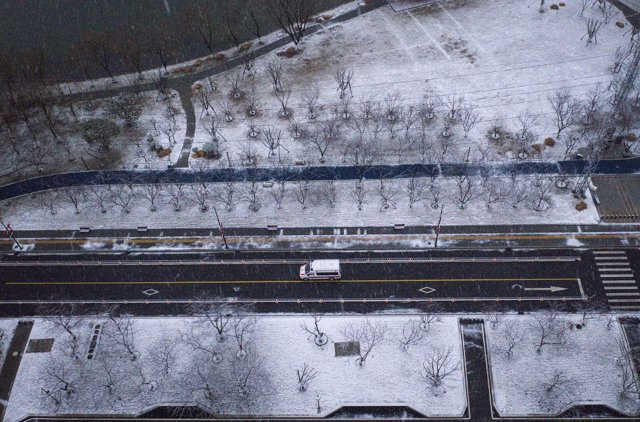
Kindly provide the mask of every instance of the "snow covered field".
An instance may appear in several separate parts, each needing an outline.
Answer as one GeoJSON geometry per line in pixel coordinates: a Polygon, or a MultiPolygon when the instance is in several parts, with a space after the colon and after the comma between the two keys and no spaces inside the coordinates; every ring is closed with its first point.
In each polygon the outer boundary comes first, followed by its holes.
{"type": "MultiPolygon", "coordinates": [[[[253,146],[259,154],[258,164],[268,166],[279,162],[290,163],[300,160],[317,165],[321,156],[312,142],[291,138],[289,121],[277,117],[281,107],[264,70],[273,59],[282,65],[282,87],[291,91],[288,107],[293,111],[293,119],[310,133],[336,113],[341,114],[343,108],[334,78],[337,69],[346,68],[353,71],[350,111],[354,117],[361,116],[364,105],[372,100],[379,103],[384,112],[393,97],[404,107],[404,121],[411,105],[415,113],[423,102],[425,93],[441,102],[434,119],[422,130],[420,121],[413,124],[414,143],[420,144],[420,132],[424,132],[428,140],[426,148],[404,145],[403,122],[393,129],[387,124],[381,126],[373,161],[391,163],[404,162],[481,160],[500,161],[513,159],[518,151],[517,141],[507,136],[521,130],[518,117],[528,113],[533,119],[533,143],[541,144],[546,137],[557,138],[553,112],[549,99],[558,89],[567,88],[576,99],[584,100],[598,85],[603,92],[610,84],[614,50],[629,43],[628,25],[623,28],[616,27],[615,21],[627,22],[618,10],[598,32],[598,43],[585,45],[586,20],[590,18],[603,19],[598,8],[587,8],[580,18],[580,2],[567,2],[566,6],[540,14],[536,6],[513,0],[491,1],[470,0],[440,3],[434,6],[395,13],[387,6],[344,23],[335,24],[303,40],[300,54],[292,58],[277,58],[275,52],[259,58],[254,65],[258,75],[242,79],[238,87],[245,93],[244,99],[230,103],[235,119],[232,123],[221,122],[220,129],[222,150],[238,162],[248,144],[253,146]],[[453,136],[446,141],[441,137],[449,100],[454,96],[477,106],[478,121],[466,136],[459,121],[452,126],[453,136]],[[270,126],[283,132],[282,146],[277,155],[269,157],[268,149],[259,141],[247,138],[249,123],[244,112],[253,91],[260,105],[253,123],[260,129],[270,126]],[[303,101],[315,89],[319,90],[318,119],[309,122],[303,101]],[[499,142],[489,141],[486,132],[497,122],[507,135],[499,142]]],[[[355,142],[357,132],[350,121],[343,121],[341,132],[345,141],[330,145],[325,156],[325,162],[339,164],[356,160],[346,144],[355,142]]],[[[212,94],[214,105],[219,105],[231,90],[230,78],[242,70],[232,70],[211,78],[219,88],[212,94]]],[[[557,139],[555,146],[545,148],[534,158],[546,160],[564,158],[566,152],[564,140],[557,139]]],[[[199,123],[193,145],[201,145],[211,138],[199,123]]],[[[203,116],[201,106],[197,104],[197,116],[203,116]]],[[[562,134],[579,129],[577,125],[562,134]]],[[[607,102],[601,99],[600,108],[607,102]]]]}
{"type": "MultiPolygon", "coordinates": [[[[287,183],[282,192],[279,184],[267,187],[260,183],[256,184],[256,196],[253,202],[250,183],[234,183],[232,208],[225,204],[228,186],[224,184],[209,184],[206,190],[206,205],[217,208],[221,219],[226,227],[265,227],[274,224],[280,227],[346,227],[409,225],[434,225],[438,223],[440,207],[444,206],[442,225],[545,224],[596,224],[600,219],[589,195],[587,210],[577,211],[575,207],[578,202],[568,189],[557,189],[552,182],[544,182],[551,185],[545,196],[550,208],[540,211],[534,211],[539,198],[531,179],[521,179],[513,186],[510,178],[492,178],[493,182],[500,181],[499,189],[491,198],[500,200],[488,205],[490,194],[479,179],[475,180],[470,199],[464,209],[460,209],[460,191],[454,179],[436,180],[435,186],[427,179],[417,179],[425,188],[411,208],[408,191],[409,178],[384,181],[385,192],[381,194],[379,180],[365,181],[359,191],[355,181],[313,182],[307,184],[287,183]],[[434,195],[438,196],[438,208],[433,208],[434,195]],[[255,211],[250,210],[252,202],[260,207],[255,211]],[[360,211],[357,203],[363,200],[360,211]]],[[[84,192],[86,196],[79,195],[79,213],[75,214],[75,208],[62,191],[38,193],[36,198],[44,198],[53,208],[55,215],[51,214],[51,207],[27,196],[5,201],[0,211],[4,215],[11,216],[11,225],[17,230],[100,228],[135,228],[139,226],[160,228],[214,227],[215,219],[211,210],[201,212],[194,192],[184,186],[183,209],[176,213],[168,185],[164,186],[156,200],[156,212],[149,211],[150,203],[144,198],[142,188],[135,187],[128,214],[122,211],[122,207],[108,200],[104,201],[106,213],[101,213],[94,200],[92,192],[84,192]]],[[[195,186],[196,192],[200,192],[201,186],[195,186]]]]}
{"type": "MultiPolygon", "coordinates": [[[[313,332],[314,320],[310,315],[247,315],[231,318],[223,342],[218,342],[216,330],[203,319],[191,318],[85,318],[74,331],[78,337],[78,359],[71,357],[70,337],[50,322],[37,319],[30,339],[56,337],[52,353],[25,353],[9,402],[6,421],[15,421],[27,414],[110,413],[137,413],[158,404],[190,403],[229,415],[253,415],[324,416],[344,405],[404,405],[430,416],[461,416],[467,401],[463,367],[462,342],[457,316],[443,316],[426,331],[420,330],[420,315],[323,316],[317,325],[328,341],[322,347],[315,344],[313,335],[301,328],[304,323],[313,332]],[[357,356],[335,357],[335,343],[353,339],[347,327],[358,330],[363,324],[382,333],[383,340],[375,345],[361,367],[356,361],[357,356]],[[436,389],[422,377],[435,351],[449,351],[452,374],[436,389]],[[103,325],[97,348],[92,360],[85,358],[95,323],[103,325]],[[305,385],[306,391],[300,391],[296,370],[303,370],[305,363],[314,376],[305,385]],[[61,379],[72,384],[72,393],[67,396],[61,379]],[[406,350],[401,347],[401,339],[413,338],[406,350]],[[407,336],[412,332],[420,333],[418,337],[407,336]]],[[[494,327],[490,317],[484,316],[494,403],[501,416],[548,415],[563,411],[572,404],[604,404],[628,414],[637,414],[639,404],[633,385],[625,398],[621,394],[624,376],[633,373],[625,356],[626,347],[618,321],[607,315],[583,321],[580,314],[559,314],[550,324],[548,312],[521,316],[503,316],[494,327]],[[563,345],[545,344],[539,354],[536,350],[540,340],[538,320],[555,328],[566,327],[563,345]],[[515,344],[509,358],[507,337],[515,344]]],[[[361,353],[365,352],[368,337],[360,335],[361,353]]],[[[558,338],[550,336],[547,343],[558,338]]]]}
{"type": "MultiPolygon", "coordinates": [[[[318,347],[312,337],[299,326],[304,323],[313,330],[314,320],[310,315],[291,316],[260,316],[242,319],[250,325],[244,336],[244,345],[247,355],[242,360],[235,357],[239,349],[234,333],[235,321],[230,322],[228,337],[223,343],[218,342],[210,325],[182,318],[139,318],[132,322],[124,318],[118,319],[128,331],[138,359],[131,361],[112,322],[105,320],[84,320],[78,330],[80,356],[77,360],[69,356],[68,336],[49,322],[37,320],[30,339],[57,337],[52,353],[25,353],[13,390],[6,415],[6,421],[15,421],[27,414],[108,413],[136,413],[157,403],[193,403],[227,414],[323,416],[346,404],[372,404],[405,405],[430,416],[460,416],[466,407],[466,392],[463,368],[457,369],[439,388],[433,388],[422,377],[423,363],[435,349],[450,350],[452,364],[462,363],[462,344],[456,316],[449,316],[431,324],[428,332],[418,331],[425,335],[403,351],[398,341],[406,324],[420,324],[418,316],[372,316],[366,317],[324,316],[318,325],[328,338],[328,344],[318,347]],[[335,357],[334,342],[346,341],[342,332],[349,324],[356,328],[368,322],[385,337],[371,352],[362,366],[356,363],[357,356],[335,357]],[[304,363],[318,372],[305,392],[299,391],[296,370],[304,368],[304,363]],[[94,360],[85,358],[94,323],[103,323],[103,328],[94,360]],[[46,371],[66,380],[73,379],[74,393],[68,397],[60,388],[64,386],[46,371]],[[47,389],[60,400],[59,406],[40,389],[47,389]],[[212,362],[213,349],[224,359],[218,364],[212,362]],[[171,363],[168,371],[163,371],[168,358],[171,363]]],[[[361,337],[361,353],[368,343],[361,337]]]]}
{"type": "MultiPolygon", "coordinates": [[[[624,374],[632,375],[634,371],[626,357],[627,348],[620,325],[614,320],[610,325],[607,317],[589,319],[581,329],[574,328],[566,332],[564,344],[560,345],[549,344],[543,346],[540,352],[536,351],[540,341],[540,327],[536,319],[529,316],[508,316],[495,328],[485,325],[492,373],[494,403],[501,416],[544,415],[560,413],[572,404],[604,404],[631,415],[637,414],[640,409],[636,391],[634,399],[632,378],[626,380],[626,384],[632,384],[631,393],[626,397],[621,396],[624,374]],[[508,344],[515,344],[511,357],[507,356],[508,344]]],[[[546,342],[556,341],[555,333],[556,325],[582,322],[580,316],[558,316],[558,320],[552,323],[553,327],[548,329],[549,317],[542,314],[538,317],[551,334],[546,342]]]]}
{"type": "Polygon", "coordinates": [[[15,329],[17,325],[17,321],[10,319],[0,319],[0,331],[5,335],[0,338],[0,369],[6,357],[8,348],[15,329]]]}

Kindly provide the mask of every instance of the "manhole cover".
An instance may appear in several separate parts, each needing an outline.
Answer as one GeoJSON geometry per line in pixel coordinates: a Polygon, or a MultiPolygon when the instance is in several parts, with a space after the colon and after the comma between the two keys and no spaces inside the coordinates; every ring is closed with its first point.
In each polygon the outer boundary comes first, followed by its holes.
{"type": "Polygon", "coordinates": [[[154,289],[146,289],[148,290],[144,290],[143,293],[148,296],[152,296],[160,292],[154,289]]]}

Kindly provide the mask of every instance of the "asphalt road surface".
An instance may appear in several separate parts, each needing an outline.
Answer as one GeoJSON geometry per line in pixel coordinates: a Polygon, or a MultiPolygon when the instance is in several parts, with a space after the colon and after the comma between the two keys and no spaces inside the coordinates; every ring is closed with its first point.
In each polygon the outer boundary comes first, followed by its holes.
{"type": "MultiPolygon", "coordinates": [[[[517,252],[489,251],[366,252],[282,253],[258,252],[199,254],[32,255],[6,256],[0,262],[0,301],[3,315],[33,313],[34,305],[44,302],[73,302],[83,304],[122,304],[139,314],[167,314],[182,313],[188,303],[216,299],[255,305],[257,310],[269,312],[344,311],[364,311],[399,308],[414,308],[435,302],[447,311],[478,311],[499,306],[510,309],[525,310],[546,306],[551,302],[570,304],[582,301],[588,297],[607,299],[598,267],[608,255],[598,255],[589,250],[558,249],[517,252]],[[341,258],[342,279],[333,281],[301,281],[298,275],[300,266],[308,260],[321,258],[341,258]]],[[[628,253],[617,251],[629,257],[629,267],[637,257],[634,251],[628,253]]]]}

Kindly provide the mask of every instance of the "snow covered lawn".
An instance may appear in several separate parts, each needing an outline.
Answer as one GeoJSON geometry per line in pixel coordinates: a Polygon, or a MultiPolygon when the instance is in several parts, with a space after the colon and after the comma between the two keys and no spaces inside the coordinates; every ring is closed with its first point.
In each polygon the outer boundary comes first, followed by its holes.
{"type": "MultiPolygon", "coordinates": [[[[638,411],[639,400],[631,394],[629,398],[621,398],[623,372],[633,373],[625,356],[622,327],[614,320],[608,328],[608,318],[589,319],[581,329],[574,328],[566,332],[566,343],[562,345],[544,345],[539,353],[535,351],[540,341],[538,321],[530,316],[509,316],[494,329],[487,323],[486,330],[492,379],[494,403],[500,416],[549,415],[562,412],[572,404],[604,404],[634,416],[638,411]],[[507,356],[508,338],[517,340],[511,357],[507,356]],[[557,383],[552,387],[555,376],[557,383]]],[[[581,317],[573,315],[566,318],[560,315],[554,324],[581,323],[581,317]]],[[[545,327],[549,322],[548,317],[541,313],[540,318],[545,327]]]]}
{"type": "MultiPolygon", "coordinates": [[[[498,202],[488,205],[488,192],[481,185],[481,180],[475,180],[470,199],[463,210],[459,206],[460,192],[454,179],[437,180],[431,189],[429,178],[417,180],[424,187],[413,207],[409,205],[408,187],[409,179],[398,179],[384,181],[387,208],[380,190],[380,181],[374,180],[365,181],[358,192],[355,181],[338,181],[331,185],[327,182],[311,182],[307,185],[288,182],[281,193],[279,183],[267,187],[257,182],[256,204],[260,207],[255,211],[250,210],[250,183],[233,183],[233,202],[230,208],[223,201],[227,194],[225,184],[208,184],[206,204],[210,207],[216,207],[225,227],[264,227],[273,224],[283,227],[353,227],[407,225],[434,225],[438,223],[440,207],[444,206],[442,225],[535,224],[596,224],[599,219],[591,198],[587,199],[588,209],[579,212],[574,208],[578,202],[568,189],[551,188],[546,198],[550,208],[540,211],[533,211],[538,201],[530,179],[521,179],[512,190],[510,178],[492,178],[505,183],[500,187],[503,197],[498,202]],[[513,207],[514,197],[524,190],[525,195],[520,203],[513,207]],[[434,195],[438,197],[438,208],[433,208],[434,195]],[[363,202],[359,211],[359,194],[363,202]]],[[[169,190],[166,185],[156,201],[157,210],[151,213],[149,202],[143,198],[141,187],[135,187],[129,213],[122,212],[121,207],[107,201],[105,214],[92,201],[93,194],[89,191],[86,197],[80,197],[80,212],[76,214],[73,205],[66,200],[62,192],[44,192],[36,195],[50,197],[56,213],[51,216],[51,209],[26,196],[6,201],[2,204],[2,215],[11,216],[11,225],[17,230],[60,229],[76,230],[80,227],[103,228],[135,228],[139,226],[158,228],[212,227],[214,219],[211,210],[202,213],[188,187],[184,187],[183,210],[177,213],[168,196],[169,190]]]]}
{"type": "MultiPolygon", "coordinates": [[[[462,346],[457,316],[448,316],[432,324],[430,330],[405,351],[401,349],[398,340],[406,323],[420,324],[418,316],[324,316],[318,325],[328,338],[328,343],[321,347],[314,344],[313,337],[299,327],[304,322],[312,330],[314,321],[310,315],[290,316],[259,316],[243,319],[241,324],[254,322],[244,334],[244,345],[247,355],[242,360],[236,357],[239,347],[234,335],[237,319],[230,322],[228,336],[224,342],[218,342],[211,326],[183,318],[118,319],[138,359],[132,362],[113,323],[106,320],[83,321],[79,330],[79,359],[70,358],[69,336],[46,321],[37,319],[30,338],[56,338],[52,353],[25,353],[13,390],[6,415],[6,421],[15,421],[28,414],[111,413],[137,413],[150,406],[161,403],[193,403],[224,414],[323,416],[345,405],[404,405],[430,416],[460,416],[466,408],[466,389],[462,365],[439,388],[433,389],[422,377],[423,363],[435,349],[450,350],[452,363],[462,363],[462,346]],[[334,342],[346,341],[341,331],[350,324],[360,325],[367,322],[384,332],[384,340],[374,348],[362,366],[356,363],[356,356],[335,357],[334,342]],[[92,332],[90,326],[95,322],[103,323],[103,329],[94,359],[85,358],[92,332]],[[305,364],[317,371],[316,377],[309,382],[307,391],[299,392],[296,371],[305,364]],[[73,393],[68,395],[60,389],[63,385],[46,371],[66,380],[73,380],[73,393]],[[50,392],[52,396],[44,395],[42,388],[50,392]],[[216,359],[209,351],[220,353],[216,359]]],[[[367,343],[361,338],[361,352],[367,343]]]]}
{"type": "Polygon", "coordinates": [[[0,332],[5,335],[0,338],[0,369],[3,364],[7,354],[7,350],[11,341],[15,329],[17,325],[17,320],[11,319],[0,319],[0,332]]]}

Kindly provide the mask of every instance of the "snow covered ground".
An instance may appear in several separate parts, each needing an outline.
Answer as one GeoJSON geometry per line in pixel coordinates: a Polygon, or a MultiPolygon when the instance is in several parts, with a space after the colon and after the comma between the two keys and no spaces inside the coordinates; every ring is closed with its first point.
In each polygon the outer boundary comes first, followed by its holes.
{"type": "Polygon", "coordinates": [[[4,335],[0,340],[0,369],[6,357],[8,348],[15,329],[17,325],[17,320],[9,319],[0,319],[0,330],[4,335]]]}
{"type": "MultiPolygon", "coordinates": [[[[627,22],[617,9],[598,34],[598,43],[585,45],[586,20],[592,18],[604,20],[598,8],[587,8],[580,18],[580,2],[566,2],[566,6],[540,13],[537,6],[513,0],[487,1],[470,0],[440,3],[434,6],[395,13],[388,6],[343,23],[334,24],[302,41],[300,54],[292,58],[278,58],[275,51],[256,60],[257,76],[244,78],[239,87],[246,93],[245,99],[231,103],[235,119],[230,123],[222,123],[220,130],[225,139],[220,146],[234,160],[239,161],[245,147],[252,143],[260,156],[258,164],[268,166],[278,162],[290,163],[300,160],[317,165],[321,156],[311,142],[289,136],[289,121],[277,117],[280,106],[265,71],[267,64],[273,60],[283,65],[283,86],[291,91],[289,103],[295,119],[310,133],[342,108],[334,76],[341,66],[353,71],[351,113],[358,117],[367,100],[375,99],[385,109],[388,98],[397,96],[407,112],[409,105],[418,108],[425,93],[429,92],[443,103],[425,130],[429,144],[424,156],[420,147],[402,147],[404,128],[398,123],[394,140],[388,125],[380,129],[375,162],[461,161],[468,155],[471,160],[503,161],[513,159],[517,153],[517,142],[510,138],[495,142],[487,140],[487,132],[492,124],[499,123],[507,134],[520,131],[518,116],[528,113],[534,118],[535,143],[541,144],[546,137],[557,138],[553,111],[548,98],[561,88],[568,88],[576,99],[583,99],[598,86],[605,91],[613,76],[610,70],[616,48],[629,43],[628,24],[623,28],[616,27],[615,21],[627,22]],[[260,129],[270,126],[282,131],[283,138],[278,157],[269,157],[268,150],[261,142],[247,138],[246,98],[253,90],[261,105],[253,123],[260,129]],[[464,104],[476,104],[479,120],[466,136],[459,122],[452,126],[453,135],[446,143],[441,137],[448,101],[453,95],[465,98],[464,104]],[[302,99],[315,89],[319,90],[318,119],[309,121],[302,99]]],[[[328,147],[324,162],[339,164],[355,160],[342,142],[328,147]]],[[[211,78],[219,88],[213,97],[218,105],[230,92],[230,76],[241,71],[235,69],[211,78]]],[[[534,158],[545,160],[565,158],[565,140],[557,139],[555,146],[546,147],[534,158]]],[[[346,120],[341,127],[345,144],[354,142],[356,132],[346,120]]],[[[201,145],[210,138],[199,124],[193,145],[201,145]]],[[[411,130],[418,133],[419,122],[411,130]]]]}
{"type": "MultiPolygon", "coordinates": [[[[324,315],[318,326],[328,339],[324,346],[317,346],[312,335],[300,328],[303,323],[313,332],[313,317],[309,315],[248,315],[231,318],[225,342],[219,342],[212,326],[196,318],[93,318],[83,320],[76,332],[79,339],[79,359],[71,358],[70,337],[48,321],[37,319],[30,339],[56,337],[52,353],[25,353],[14,386],[6,416],[6,421],[14,421],[28,414],[109,413],[136,413],[158,404],[192,403],[228,415],[303,416],[323,416],[345,405],[404,405],[430,416],[460,416],[467,405],[464,367],[454,371],[441,387],[435,388],[423,380],[424,364],[436,350],[451,352],[451,365],[463,362],[461,334],[457,316],[443,316],[418,337],[404,351],[399,342],[420,319],[418,315],[377,314],[366,317],[324,315]],[[366,323],[384,333],[384,340],[374,347],[362,367],[356,363],[356,356],[336,357],[334,343],[350,339],[344,333],[346,326],[358,327],[366,323]],[[317,372],[304,391],[299,391],[296,371],[306,365],[317,372]],[[95,354],[90,361],[86,356],[95,323],[103,325],[95,354]],[[73,394],[66,395],[57,376],[73,384],[73,394]],[[238,358],[238,336],[243,338],[244,358],[238,358]],[[127,339],[135,361],[123,345],[127,339]],[[116,323],[123,329],[124,337],[118,333],[116,323]]],[[[632,393],[624,399],[620,394],[624,371],[630,372],[629,361],[622,357],[626,348],[618,321],[607,315],[588,320],[579,330],[574,324],[583,322],[580,315],[560,314],[553,324],[574,322],[573,329],[567,330],[565,345],[545,345],[540,353],[536,353],[538,318],[548,324],[548,314],[538,313],[523,316],[507,315],[494,327],[485,315],[485,325],[494,403],[501,416],[548,415],[563,411],[571,404],[604,404],[629,414],[637,414],[639,403],[632,393]],[[517,340],[512,356],[506,357],[508,331],[517,340]],[[556,373],[558,384],[546,391],[556,373]]],[[[361,335],[361,352],[367,343],[361,335]]]]}
{"type": "MultiPolygon", "coordinates": [[[[437,347],[451,351],[452,363],[462,363],[462,347],[457,318],[450,315],[433,324],[423,337],[405,351],[400,348],[398,340],[406,323],[419,324],[417,316],[372,316],[366,317],[324,316],[318,324],[329,340],[322,348],[314,344],[313,337],[299,327],[303,322],[312,329],[314,321],[310,315],[290,316],[259,316],[242,320],[253,322],[244,338],[247,355],[244,359],[237,359],[238,344],[231,328],[229,337],[222,343],[216,341],[212,327],[184,318],[137,318],[130,327],[137,360],[132,362],[118,340],[113,323],[102,320],[83,321],[79,332],[81,358],[70,358],[66,335],[45,321],[37,319],[30,338],[50,338],[55,333],[56,340],[52,353],[25,353],[13,390],[6,415],[6,421],[15,421],[27,414],[46,414],[137,412],[158,403],[196,403],[227,414],[323,416],[346,404],[373,404],[406,405],[430,416],[460,416],[466,407],[466,391],[463,368],[457,369],[441,388],[431,388],[421,376],[423,362],[437,347]],[[368,323],[384,332],[384,340],[374,348],[362,367],[355,362],[356,356],[335,357],[334,342],[345,341],[342,330],[350,324],[368,323]],[[94,360],[87,360],[85,356],[92,334],[91,325],[96,322],[104,324],[94,360]],[[299,391],[296,372],[306,364],[318,372],[304,393],[299,391]],[[75,391],[70,397],[59,391],[60,384],[47,375],[47,370],[66,380],[73,378],[75,391]],[[206,349],[218,351],[224,360],[215,365],[206,349]],[[42,387],[61,399],[57,411],[54,401],[42,393],[42,387]],[[170,371],[162,371],[166,355],[172,356],[170,371]],[[239,380],[248,374],[244,393],[239,392],[239,380]],[[201,348],[197,350],[183,340],[191,336],[201,348]],[[151,383],[156,387],[152,392],[147,385],[136,385],[143,382],[151,383]],[[207,396],[207,381],[213,390],[207,396]]],[[[361,338],[361,352],[367,343],[361,338]]]]}
{"type": "MultiPolygon", "coordinates": [[[[561,412],[572,404],[606,404],[627,414],[634,415],[640,410],[637,394],[623,399],[621,395],[624,372],[633,373],[626,355],[626,340],[622,340],[622,327],[615,321],[608,326],[608,317],[589,319],[581,329],[573,328],[566,333],[566,343],[562,345],[544,345],[540,353],[535,352],[540,340],[538,322],[530,316],[508,316],[494,329],[487,323],[486,331],[493,383],[493,395],[496,408],[502,417],[529,415],[547,415],[561,412]],[[517,340],[511,357],[507,357],[508,338],[517,340]],[[558,386],[549,389],[554,376],[560,372],[558,386]]],[[[566,318],[562,316],[558,317],[562,324],[582,322],[580,316],[573,315],[566,318]]],[[[545,326],[550,319],[542,314],[540,318],[545,326]]]]}
{"type": "MultiPolygon", "coordinates": [[[[431,188],[430,179],[417,179],[425,188],[417,202],[409,207],[408,184],[410,179],[397,179],[384,182],[388,209],[380,192],[380,181],[374,180],[365,181],[361,190],[356,190],[356,181],[312,182],[307,185],[295,183],[286,183],[284,194],[277,183],[267,187],[260,183],[256,184],[258,211],[250,210],[250,183],[234,183],[233,206],[229,210],[221,198],[226,198],[226,184],[209,184],[206,195],[208,207],[216,207],[225,227],[264,227],[275,224],[281,227],[346,227],[409,225],[434,225],[438,223],[441,208],[432,208],[435,193],[438,197],[438,207],[444,206],[442,225],[539,224],[597,224],[599,217],[590,197],[587,201],[588,209],[578,212],[575,207],[578,202],[568,189],[559,189],[552,185],[546,197],[550,208],[540,211],[533,210],[539,201],[531,179],[522,179],[513,188],[510,178],[494,178],[504,183],[500,188],[503,195],[498,202],[487,205],[488,191],[482,187],[482,179],[475,180],[470,202],[460,209],[460,191],[454,179],[436,180],[435,187],[431,188]],[[514,194],[522,190],[528,195],[514,208],[514,194]],[[362,211],[358,209],[358,195],[363,195],[362,211]]],[[[142,188],[136,186],[129,213],[122,212],[122,207],[106,200],[106,213],[102,213],[93,200],[93,193],[85,192],[87,196],[80,196],[80,212],[76,215],[74,206],[65,198],[63,191],[38,193],[37,197],[47,197],[47,203],[54,204],[55,215],[51,215],[51,209],[28,196],[5,201],[1,207],[1,215],[9,216],[12,227],[17,230],[98,228],[134,228],[141,226],[153,228],[214,227],[215,219],[211,210],[202,213],[189,187],[184,188],[183,211],[175,212],[169,196],[169,188],[165,186],[156,201],[157,211],[149,212],[150,204],[142,195],[142,188]]]]}

